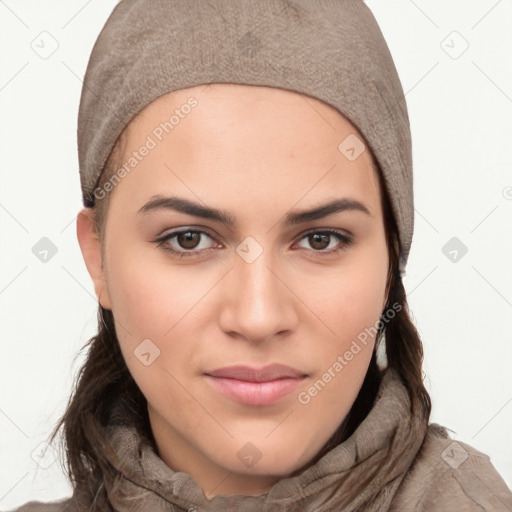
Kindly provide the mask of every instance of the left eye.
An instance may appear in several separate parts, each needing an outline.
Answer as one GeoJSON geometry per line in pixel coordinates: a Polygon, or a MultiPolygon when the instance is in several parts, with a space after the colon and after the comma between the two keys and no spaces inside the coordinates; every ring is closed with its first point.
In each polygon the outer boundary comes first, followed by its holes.
{"type": "MultiPolygon", "coordinates": [[[[201,243],[201,238],[203,235],[212,240],[214,239],[205,231],[188,229],[180,231],[172,232],[157,240],[163,249],[178,257],[193,257],[198,256],[200,252],[210,250],[212,247],[200,247],[201,243]],[[170,242],[175,239],[176,245],[170,242]]],[[[314,252],[319,254],[328,253],[335,253],[352,244],[352,238],[340,232],[333,230],[324,230],[322,231],[312,231],[303,235],[300,240],[307,240],[314,252]],[[337,239],[337,244],[332,245],[333,237],[337,239]]]]}
{"type": "Polygon", "coordinates": [[[328,230],[324,231],[315,231],[307,233],[302,237],[302,240],[307,239],[308,241],[315,250],[314,252],[325,252],[330,253],[335,252],[351,245],[352,239],[346,235],[334,230],[328,230]],[[333,240],[333,236],[337,239],[338,243],[334,245],[334,250],[325,250],[333,248],[329,242],[326,247],[325,243],[333,240]]]}

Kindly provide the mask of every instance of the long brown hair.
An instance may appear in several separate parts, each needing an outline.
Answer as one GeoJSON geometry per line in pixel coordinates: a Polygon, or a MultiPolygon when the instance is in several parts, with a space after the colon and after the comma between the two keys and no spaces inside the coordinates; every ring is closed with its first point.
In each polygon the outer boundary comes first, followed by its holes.
{"type": "MultiPolygon", "coordinates": [[[[77,502],[87,504],[99,499],[106,506],[105,496],[102,492],[103,473],[114,471],[105,455],[110,449],[104,437],[104,431],[114,404],[121,403],[131,412],[133,424],[140,434],[152,439],[147,409],[147,401],[135,382],[126,365],[117,339],[112,311],[99,306],[98,315],[98,333],[84,345],[83,350],[87,350],[86,360],[79,371],[66,409],[51,434],[50,443],[62,429],[63,454],[65,452],[67,473],[74,488],[77,502]]],[[[389,259],[388,284],[388,304],[399,304],[401,307],[394,317],[385,322],[385,339],[387,363],[399,376],[407,390],[411,401],[411,413],[423,415],[428,425],[431,409],[431,401],[423,382],[423,349],[420,337],[410,317],[405,291],[398,267],[400,248],[397,226],[392,211],[387,188],[378,165],[372,161],[379,180],[389,259]]],[[[363,384],[351,409],[338,429],[311,463],[317,460],[328,451],[349,437],[365,418],[373,406],[383,375],[377,364],[376,352],[383,339],[384,328],[380,328],[376,338],[375,348],[363,384]]],[[[110,178],[118,167],[122,153],[121,147],[126,134],[126,129],[117,141],[105,166],[99,186],[110,178]]],[[[95,204],[95,225],[101,239],[104,229],[109,195],[95,204]]],[[[370,475],[351,489],[347,502],[359,495],[372,477],[386,462],[386,456],[370,475]]]]}

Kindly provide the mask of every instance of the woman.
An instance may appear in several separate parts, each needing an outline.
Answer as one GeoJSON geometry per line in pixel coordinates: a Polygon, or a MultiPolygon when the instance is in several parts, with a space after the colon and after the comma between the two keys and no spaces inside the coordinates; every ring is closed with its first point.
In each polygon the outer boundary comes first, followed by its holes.
{"type": "Polygon", "coordinates": [[[486,456],[467,444],[452,441],[443,427],[429,423],[431,402],[422,380],[422,344],[409,316],[402,279],[413,233],[412,157],[409,124],[402,88],[385,42],[372,14],[362,1],[234,1],[122,0],[112,13],[94,47],[84,81],[78,124],[79,161],[84,207],[77,219],[78,240],[99,301],[99,332],[93,339],[68,407],[54,433],[63,428],[73,497],[53,504],[29,503],[19,511],[131,510],[358,511],[511,510],[512,494],[486,456]]]}

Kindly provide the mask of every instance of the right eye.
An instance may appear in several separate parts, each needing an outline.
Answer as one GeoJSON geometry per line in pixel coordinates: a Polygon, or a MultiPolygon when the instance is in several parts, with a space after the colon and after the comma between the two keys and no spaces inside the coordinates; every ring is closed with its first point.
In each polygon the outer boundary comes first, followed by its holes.
{"type": "Polygon", "coordinates": [[[206,237],[213,240],[213,238],[206,232],[202,230],[192,229],[183,229],[181,230],[173,231],[158,239],[156,241],[164,250],[179,258],[186,257],[194,257],[198,256],[200,252],[208,251],[210,248],[206,247],[200,248],[201,237],[206,237]],[[172,243],[170,242],[174,239],[176,240],[172,243]]]}

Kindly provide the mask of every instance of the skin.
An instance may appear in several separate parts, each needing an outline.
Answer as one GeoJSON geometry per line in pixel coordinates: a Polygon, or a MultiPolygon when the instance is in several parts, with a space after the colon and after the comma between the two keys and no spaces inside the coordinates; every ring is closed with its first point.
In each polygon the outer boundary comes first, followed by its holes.
{"type": "Polygon", "coordinates": [[[275,88],[215,83],[172,92],[151,103],[131,122],[124,155],[140,147],[155,128],[193,95],[199,104],[112,190],[108,210],[103,251],[93,224],[94,211],[84,208],[77,217],[77,235],[100,305],[113,311],[120,345],[130,372],[147,399],[150,420],[159,455],[171,469],[190,474],[209,497],[219,494],[257,494],[268,491],[275,482],[307,466],[347,415],[363,383],[374,346],[371,336],[358,353],[307,404],[299,403],[298,394],[307,391],[346,352],[364,329],[376,324],[385,306],[388,259],[379,183],[369,149],[350,162],[337,147],[351,133],[364,140],[355,127],[335,109],[317,99],[275,88]],[[272,405],[254,406],[237,403],[210,386],[203,372],[234,364],[260,367],[277,362],[291,366],[308,375],[296,390],[272,405]],[[227,212],[238,220],[231,226],[167,209],[141,215],[138,210],[156,195],[181,197],[227,212]],[[309,209],[341,197],[363,202],[370,215],[352,209],[289,227],[282,222],[289,211],[309,209]],[[197,251],[198,257],[178,258],[153,241],[179,228],[204,229],[208,233],[191,242],[177,236],[164,242],[180,252],[197,251]],[[161,353],[149,366],[144,365],[134,352],[144,339],[150,339],[161,353]],[[250,264],[235,251],[249,235],[264,252],[250,264]],[[315,242],[307,233],[333,229],[353,238],[349,247],[332,235],[315,242]],[[260,460],[250,467],[237,455],[243,447],[260,460]]]}

